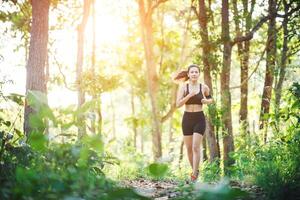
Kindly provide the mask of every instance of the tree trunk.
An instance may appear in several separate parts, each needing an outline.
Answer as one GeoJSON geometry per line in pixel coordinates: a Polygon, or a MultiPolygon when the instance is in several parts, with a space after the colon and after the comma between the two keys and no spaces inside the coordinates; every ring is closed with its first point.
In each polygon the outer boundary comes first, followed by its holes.
{"type": "Polygon", "coordinates": [[[280,66],[279,79],[277,84],[275,87],[275,109],[276,115],[278,115],[280,108],[280,104],[282,88],[285,76],[286,71],[286,67],[288,56],[287,58],[288,46],[288,17],[287,15],[289,8],[287,4],[286,0],[283,0],[284,7],[285,13],[286,16],[284,18],[282,23],[283,31],[283,45],[282,49],[280,66]]]}
{"type": "MultiPolygon", "coordinates": [[[[214,126],[215,128],[216,140],[218,152],[218,157],[221,158],[221,150],[220,143],[221,143],[220,139],[221,137],[219,136],[223,134],[221,133],[222,129],[222,123],[218,123],[214,126]]],[[[218,86],[217,88],[218,84],[216,80],[215,83],[215,89],[216,87],[215,100],[216,102],[215,103],[217,104],[217,100],[219,95],[216,94],[219,94],[221,95],[221,92],[218,91],[218,86]]],[[[216,115],[216,119],[219,121],[221,121],[221,116],[216,115]]],[[[215,72],[214,77],[215,78],[213,79],[218,80],[218,76],[215,72]]]]}
{"type": "MultiPolygon", "coordinates": [[[[240,80],[242,84],[240,90],[241,94],[240,95],[240,106],[239,117],[241,125],[243,128],[243,124],[247,118],[247,93],[248,81],[247,83],[248,73],[246,68],[245,70],[244,61],[244,47],[243,42],[240,42],[237,44],[238,48],[238,57],[240,62],[241,72],[241,80],[240,80]],[[246,82],[244,83],[243,81],[245,80],[246,82]]],[[[237,0],[233,0],[233,7],[234,19],[235,25],[236,37],[241,37],[242,35],[242,28],[240,25],[240,17],[237,4],[237,0]]]]}
{"type": "Polygon", "coordinates": [[[184,142],[182,139],[180,146],[179,160],[179,164],[178,162],[179,166],[179,168],[181,168],[181,164],[183,159],[183,152],[184,146],[184,142]]]}
{"type": "Polygon", "coordinates": [[[152,16],[154,8],[157,7],[160,1],[158,1],[154,6],[152,1],[147,1],[147,10],[144,4],[144,0],[139,0],[138,2],[139,6],[139,10],[141,25],[142,39],[143,41],[146,60],[147,74],[147,82],[148,92],[150,96],[151,105],[152,111],[152,122],[153,126],[152,135],[152,142],[153,146],[152,147],[155,160],[162,156],[161,135],[161,119],[159,113],[157,100],[157,96],[159,88],[158,77],[157,72],[157,68],[153,51],[153,37],[152,16]]]}
{"type": "MultiPolygon", "coordinates": [[[[239,117],[240,125],[242,129],[246,134],[249,130],[248,115],[248,76],[249,62],[250,42],[251,41],[247,40],[246,41],[238,43],[238,55],[240,60],[241,72],[241,76],[240,83],[241,81],[240,94],[240,106],[239,117]]],[[[243,5],[243,16],[242,18],[244,22],[245,26],[245,33],[246,33],[250,32],[252,24],[252,13],[254,9],[255,1],[256,0],[251,0],[251,9],[249,12],[248,7],[248,0],[244,0],[242,1],[243,5]]],[[[235,23],[236,35],[237,38],[242,36],[242,33],[243,27],[240,27],[240,21],[239,19],[241,18],[238,13],[237,5],[237,1],[235,0],[233,1],[234,13],[234,19],[235,23]]]]}
{"type": "MultiPolygon", "coordinates": [[[[95,5],[96,0],[92,0],[91,7],[92,5],[92,49],[91,66],[91,70],[93,73],[94,75],[96,72],[96,65],[95,67],[96,59],[96,3],[95,5]]],[[[93,134],[96,133],[96,117],[93,117],[91,120],[91,130],[93,134]]],[[[93,95],[92,99],[95,100],[98,98],[100,98],[96,95],[93,95]]],[[[93,111],[96,116],[97,110],[97,108],[94,108],[93,111]]]]}
{"type": "Polygon", "coordinates": [[[170,144],[174,141],[173,136],[173,114],[170,118],[169,123],[169,142],[168,140],[169,146],[169,154],[173,153],[174,150],[173,145],[170,144]]]}
{"type": "MultiPolygon", "coordinates": [[[[212,66],[210,57],[212,53],[211,51],[209,37],[208,38],[207,19],[207,14],[206,10],[205,1],[203,0],[199,0],[198,23],[199,21],[200,30],[202,53],[202,59],[204,68],[204,80],[210,89],[210,92],[213,97],[212,79],[211,74],[211,72],[212,66]]],[[[214,116],[216,116],[215,110],[213,109],[208,109],[213,112],[209,112],[209,116],[207,122],[207,126],[206,137],[208,145],[207,145],[209,149],[209,158],[210,162],[214,161],[218,156],[218,147],[216,141],[214,126],[213,127],[212,120],[214,116]]]]}
{"type": "MultiPolygon", "coordinates": [[[[45,94],[48,95],[48,85],[50,77],[49,61],[49,56],[48,51],[46,55],[45,71],[45,76],[46,90],[45,94]]],[[[49,120],[46,120],[45,122],[46,126],[45,133],[46,137],[49,137],[49,120]]]]}
{"type": "MultiPolygon", "coordinates": [[[[78,88],[77,86],[78,92],[78,108],[79,108],[84,104],[85,100],[85,96],[84,92],[80,86],[80,84],[79,80],[80,80],[83,69],[84,53],[84,48],[85,28],[88,20],[90,9],[91,0],[84,0],[83,11],[83,17],[81,23],[78,27],[77,50],[77,57],[76,72],[76,76],[78,83],[78,88]]],[[[81,112],[79,115],[78,113],[78,138],[81,138],[86,132],[85,120],[84,116],[81,112]]]]}
{"type": "Polygon", "coordinates": [[[137,148],[137,125],[135,113],[135,109],[134,94],[134,90],[132,86],[131,89],[131,105],[132,115],[134,118],[133,125],[132,123],[133,127],[132,126],[133,130],[133,134],[134,133],[133,137],[134,143],[134,147],[137,148]]]}
{"type": "Polygon", "coordinates": [[[112,135],[113,135],[112,139],[115,139],[116,137],[116,120],[115,107],[112,93],[110,93],[110,100],[112,116],[112,135]]]}
{"type": "Polygon", "coordinates": [[[245,130],[246,131],[247,130],[249,126],[248,121],[248,79],[249,57],[250,43],[249,41],[245,41],[244,44],[243,54],[241,60],[242,58],[241,65],[241,77],[240,82],[241,80],[241,86],[240,90],[241,94],[240,100],[241,104],[239,113],[240,119],[240,123],[244,131],[245,130]]]}
{"type": "Polygon", "coordinates": [[[161,36],[160,34],[161,43],[160,48],[160,53],[159,66],[157,72],[158,70],[159,74],[162,74],[163,66],[164,57],[165,53],[165,41],[164,32],[165,34],[164,27],[164,17],[165,19],[164,13],[165,15],[164,7],[160,8],[162,9],[157,9],[157,18],[160,22],[159,24],[160,32],[161,36]]]}
{"type": "MultiPolygon", "coordinates": [[[[269,0],[269,6],[268,10],[271,17],[269,21],[268,30],[268,35],[266,52],[267,56],[266,61],[266,70],[265,79],[262,97],[260,116],[260,129],[263,129],[266,124],[268,120],[268,116],[269,112],[271,98],[272,92],[272,88],[274,75],[274,71],[276,59],[276,17],[275,19],[276,13],[276,0],[269,0]]],[[[266,142],[267,136],[267,131],[265,131],[265,133],[263,137],[264,142],[266,142]]]]}
{"type": "Polygon", "coordinates": [[[199,149],[203,152],[199,155],[202,155],[202,159],[205,161],[208,159],[207,154],[208,154],[207,149],[207,137],[203,137],[202,143],[202,147],[199,147],[202,149],[199,149]]]}
{"type": "Polygon", "coordinates": [[[223,127],[222,125],[223,141],[223,145],[224,151],[223,149],[224,156],[223,154],[224,162],[224,168],[225,174],[228,174],[228,167],[232,165],[235,162],[229,157],[229,153],[234,151],[233,135],[232,130],[232,124],[231,101],[231,96],[229,88],[230,80],[231,58],[232,47],[230,43],[229,26],[229,7],[228,0],[222,0],[222,38],[224,50],[223,48],[223,59],[221,75],[221,101],[222,115],[222,119],[223,127]]]}
{"type": "Polygon", "coordinates": [[[143,136],[143,132],[142,129],[139,133],[140,137],[141,149],[141,153],[144,153],[144,143],[143,136]]]}
{"type": "Polygon", "coordinates": [[[97,132],[98,134],[102,134],[102,120],[103,122],[102,112],[101,103],[102,105],[101,98],[101,94],[99,94],[99,95],[96,108],[97,113],[98,117],[97,128],[98,128],[97,132]]]}
{"type": "MultiPolygon", "coordinates": [[[[32,20],[30,34],[31,35],[30,42],[28,59],[26,67],[26,97],[29,90],[36,90],[42,92],[46,94],[47,88],[45,73],[45,65],[47,57],[48,31],[49,12],[50,0],[31,0],[32,10],[32,20]]],[[[24,131],[28,139],[28,137],[33,127],[30,127],[29,122],[29,115],[34,112],[32,108],[25,104],[24,121],[24,131]]],[[[44,131],[43,129],[38,131],[44,131]]]]}

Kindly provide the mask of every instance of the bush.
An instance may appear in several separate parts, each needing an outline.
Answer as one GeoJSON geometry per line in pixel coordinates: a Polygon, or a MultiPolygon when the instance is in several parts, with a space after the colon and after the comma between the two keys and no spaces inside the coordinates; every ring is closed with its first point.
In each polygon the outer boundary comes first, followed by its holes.
{"type": "Polygon", "coordinates": [[[120,199],[144,199],[144,197],[137,195],[131,188],[121,188],[112,181],[106,177],[102,170],[104,165],[109,161],[111,163],[115,162],[111,157],[106,158],[104,153],[100,149],[94,148],[91,144],[95,142],[95,138],[84,138],[85,143],[71,144],[54,144],[47,148],[46,152],[37,152],[31,150],[32,154],[31,161],[19,166],[19,159],[11,159],[15,156],[10,152],[6,152],[5,157],[5,166],[1,166],[1,180],[0,199],[64,199],[71,198],[98,199],[112,199],[112,197],[117,197],[120,199]]]}
{"type": "MultiPolygon", "coordinates": [[[[1,186],[0,191],[0,199],[100,199],[147,199],[138,194],[130,188],[123,188],[119,186],[114,182],[107,178],[103,171],[104,165],[113,165],[118,163],[117,159],[105,151],[101,135],[85,136],[77,142],[60,144],[53,142],[51,144],[45,134],[48,121],[57,126],[63,126],[46,103],[44,94],[35,91],[29,92],[28,103],[34,108],[35,112],[30,118],[30,123],[32,130],[28,138],[28,143],[22,143],[19,146],[14,143],[9,143],[8,139],[9,134],[0,133],[0,182],[1,186]]],[[[76,110],[70,114],[74,117],[85,110],[76,110]]]]}
{"type": "Polygon", "coordinates": [[[233,155],[236,161],[233,171],[241,178],[247,175],[252,175],[256,184],[264,189],[267,193],[267,197],[270,199],[295,199],[300,198],[299,192],[300,190],[300,118],[299,114],[300,112],[300,86],[298,83],[294,83],[292,87],[285,96],[286,106],[282,108],[279,114],[279,118],[273,114],[269,115],[272,117],[270,124],[274,126],[274,130],[273,137],[269,140],[267,144],[261,144],[251,145],[248,147],[239,150],[233,155]],[[278,131],[278,127],[282,127],[282,129],[278,131]],[[278,121],[280,118],[283,121],[278,121]]]}
{"type": "Polygon", "coordinates": [[[212,161],[214,162],[210,162],[207,160],[205,161],[204,162],[202,166],[201,164],[201,168],[200,173],[203,180],[203,181],[208,182],[218,181],[220,179],[221,175],[220,161],[218,160],[212,161]]]}

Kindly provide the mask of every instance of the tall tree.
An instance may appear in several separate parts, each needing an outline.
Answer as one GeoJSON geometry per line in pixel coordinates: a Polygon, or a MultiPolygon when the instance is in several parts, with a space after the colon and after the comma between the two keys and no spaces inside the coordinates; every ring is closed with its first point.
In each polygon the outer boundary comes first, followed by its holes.
{"type": "Polygon", "coordinates": [[[300,40],[298,43],[298,47],[294,48],[292,48],[294,52],[290,52],[289,43],[290,42],[291,42],[293,38],[298,36],[297,31],[294,30],[297,29],[299,30],[299,22],[297,27],[296,23],[292,21],[297,18],[292,15],[297,12],[299,13],[295,14],[299,16],[300,4],[300,3],[293,0],[287,2],[287,0],[283,0],[282,2],[284,11],[284,15],[280,15],[278,16],[283,18],[282,25],[283,32],[282,39],[282,48],[280,60],[277,72],[279,73],[278,77],[276,77],[275,82],[275,91],[274,89],[275,95],[275,111],[278,115],[278,113],[280,109],[280,104],[282,91],[283,83],[285,79],[286,75],[287,62],[290,56],[294,55],[295,53],[299,51],[299,44],[300,40]],[[293,3],[295,3],[296,7],[292,7],[293,3]],[[289,29],[289,24],[291,24],[289,29]]]}
{"type": "MultiPolygon", "coordinates": [[[[268,8],[269,16],[272,16],[271,17],[268,23],[268,33],[266,47],[266,68],[264,85],[262,97],[260,116],[260,129],[264,128],[268,120],[268,116],[270,107],[270,103],[271,99],[273,82],[274,76],[274,72],[276,60],[276,6],[276,0],[269,0],[268,3],[268,8]]],[[[266,142],[267,136],[267,129],[265,129],[263,138],[265,143],[266,142]]]]}
{"type": "Polygon", "coordinates": [[[223,128],[222,132],[223,132],[223,148],[224,167],[225,173],[228,173],[228,166],[233,165],[233,160],[229,157],[229,153],[234,151],[234,147],[232,127],[231,99],[230,88],[229,90],[230,79],[231,59],[232,47],[230,39],[229,28],[229,5],[228,0],[222,0],[222,31],[223,53],[223,59],[221,75],[221,92],[222,90],[221,98],[222,118],[223,128]]]}
{"type": "MultiPolygon", "coordinates": [[[[240,62],[241,73],[241,77],[240,82],[241,82],[240,93],[241,93],[240,98],[240,105],[239,118],[241,126],[244,131],[247,131],[248,127],[249,126],[247,117],[248,113],[248,78],[249,64],[250,44],[250,40],[247,40],[243,42],[240,42],[237,44],[238,48],[238,55],[240,62]]],[[[247,33],[251,30],[252,24],[252,16],[254,9],[255,4],[256,0],[251,0],[251,6],[249,10],[249,1],[247,0],[242,0],[243,8],[242,16],[239,15],[237,0],[233,0],[234,23],[235,22],[236,37],[241,37],[243,32],[247,33]]]]}
{"type": "Polygon", "coordinates": [[[231,40],[229,30],[229,4],[228,0],[222,0],[222,9],[221,13],[222,17],[222,24],[221,22],[222,31],[221,35],[223,46],[223,60],[221,74],[221,99],[222,119],[223,145],[224,150],[223,151],[224,167],[225,173],[228,173],[228,167],[233,164],[234,160],[229,157],[230,152],[234,151],[234,144],[232,128],[231,100],[230,87],[229,89],[230,79],[231,60],[232,48],[233,46],[241,42],[248,41],[252,39],[254,34],[264,23],[270,19],[272,15],[265,16],[260,19],[255,26],[252,27],[251,31],[247,32],[242,36],[238,36],[231,40]]]}
{"type": "Polygon", "coordinates": [[[155,9],[161,4],[168,0],[159,0],[154,2],[152,1],[138,0],[140,21],[141,23],[141,31],[144,48],[146,61],[147,73],[147,82],[148,92],[150,96],[151,105],[152,111],[152,119],[153,127],[152,136],[153,150],[154,158],[157,159],[162,156],[161,135],[161,120],[158,107],[157,96],[159,88],[157,69],[157,65],[154,54],[153,48],[154,44],[153,35],[153,24],[152,15],[155,9]]]}
{"type": "MultiPolygon", "coordinates": [[[[213,67],[211,56],[212,54],[210,40],[208,36],[208,30],[207,26],[208,20],[207,12],[205,2],[204,0],[199,0],[198,3],[198,12],[196,8],[194,8],[194,10],[197,16],[200,29],[201,43],[202,53],[202,57],[204,77],[204,81],[208,86],[210,88],[210,92],[213,97],[212,79],[211,75],[212,65],[213,67]]],[[[209,112],[209,118],[207,122],[208,128],[208,130],[206,136],[208,142],[209,152],[210,158],[209,156],[210,161],[212,161],[220,157],[217,143],[213,124],[212,125],[212,120],[216,113],[214,112],[209,112]]],[[[212,111],[214,110],[209,110],[212,111]]]]}
{"type": "MultiPolygon", "coordinates": [[[[92,19],[92,48],[91,65],[91,70],[93,74],[95,74],[96,68],[96,0],[92,0],[91,7],[92,5],[92,13],[91,11],[92,19]]],[[[97,106],[93,111],[95,115],[95,117],[92,118],[91,123],[91,129],[92,133],[94,133],[96,132],[96,115],[98,107],[98,104],[97,105],[97,106]]],[[[97,95],[93,95],[93,100],[95,100],[97,99],[97,95]]],[[[99,124],[102,124],[102,122],[99,122],[99,124]]],[[[99,99],[99,102],[96,103],[101,103],[99,99]]],[[[101,114],[101,111],[100,112],[101,114]]],[[[100,116],[99,117],[100,119],[100,116]]]]}
{"type": "MultiPolygon", "coordinates": [[[[30,40],[29,53],[28,60],[26,66],[26,96],[29,90],[36,90],[46,94],[47,90],[45,72],[45,66],[47,58],[48,30],[50,0],[33,0],[29,2],[31,2],[32,10],[32,20],[30,34],[30,40]]],[[[25,105],[24,122],[24,131],[27,137],[28,137],[32,129],[29,123],[29,115],[35,111],[27,104],[25,105]]]]}
{"type": "MultiPolygon", "coordinates": [[[[247,129],[249,125],[248,124],[248,75],[249,67],[250,47],[250,40],[246,41],[244,41],[244,45],[242,54],[241,63],[241,100],[240,98],[241,103],[240,112],[239,111],[240,117],[240,121],[245,128],[246,129],[247,129]]],[[[252,16],[254,9],[255,4],[256,0],[251,0],[251,6],[249,10],[248,5],[249,4],[248,0],[243,0],[243,7],[244,11],[243,12],[245,23],[245,31],[247,34],[250,30],[252,26],[252,16]]]]}
{"type": "MultiPolygon", "coordinates": [[[[83,90],[81,86],[80,85],[79,81],[81,77],[83,69],[84,53],[84,46],[85,30],[89,15],[90,11],[91,0],[84,0],[83,9],[83,14],[81,23],[78,26],[78,30],[77,28],[78,33],[77,44],[77,57],[76,72],[76,76],[78,83],[77,90],[78,88],[78,107],[81,107],[85,101],[85,95],[83,90]]],[[[80,138],[84,135],[86,131],[85,122],[84,116],[81,114],[79,114],[78,119],[78,137],[80,138]]]]}

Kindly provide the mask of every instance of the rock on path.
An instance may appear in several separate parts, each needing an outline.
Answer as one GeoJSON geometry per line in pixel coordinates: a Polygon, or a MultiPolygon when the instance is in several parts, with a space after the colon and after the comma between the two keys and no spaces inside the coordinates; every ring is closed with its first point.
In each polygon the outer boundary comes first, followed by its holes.
{"type": "Polygon", "coordinates": [[[144,196],[154,199],[159,200],[168,199],[173,195],[168,194],[171,193],[178,184],[177,182],[173,181],[161,181],[149,180],[139,179],[137,180],[130,180],[124,181],[124,185],[132,187],[136,190],[136,192],[144,196]]]}

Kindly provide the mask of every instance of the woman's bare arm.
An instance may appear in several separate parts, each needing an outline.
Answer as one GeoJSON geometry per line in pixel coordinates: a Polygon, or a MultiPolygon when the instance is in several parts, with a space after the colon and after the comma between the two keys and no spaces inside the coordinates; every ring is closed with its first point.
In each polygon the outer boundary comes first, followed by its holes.
{"type": "Polygon", "coordinates": [[[208,86],[206,85],[202,85],[204,86],[203,89],[203,99],[201,100],[202,104],[210,104],[214,102],[214,101],[210,95],[210,90],[208,86]],[[209,96],[211,98],[206,98],[209,96]]]}
{"type": "Polygon", "coordinates": [[[184,93],[185,87],[187,85],[183,85],[183,87],[182,85],[178,91],[177,96],[176,106],[178,107],[178,108],[185,104],[188,100],[190,98],[196,94],[195,92],[192,92],[188,94],[188,95],[184,97],[184,93]]]}

